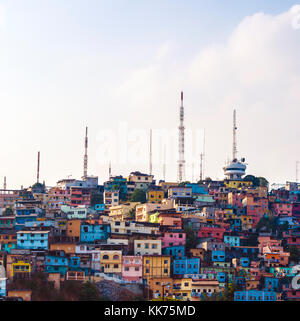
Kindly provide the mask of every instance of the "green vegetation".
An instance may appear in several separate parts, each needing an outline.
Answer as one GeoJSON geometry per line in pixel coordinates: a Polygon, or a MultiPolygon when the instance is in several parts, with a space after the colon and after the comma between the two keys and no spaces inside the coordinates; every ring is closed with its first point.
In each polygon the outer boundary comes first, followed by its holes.
{"type": "Polygon", "coordinates": [[[297,264],[300,260],[300,250],[295,246],[289,246],[287,249],[289,253],[290,251],[290,261],[295,262],[297,264]]]}
{"type": "Polygon", "coordinates": [[[142,204],[146,203],[146,195],[145,191],[144,191],[140,189],[136,189],[131,196],[130,199],[131,202],[140,202],[142,204]]]}
{"type": "Polygon", "coordinates": [[[103,193],[101,193],[101,192],[97,190],[93,190],[91,193],[91,207],[93,207],[97,204],[102,204],[103,202],[103,193]]]}
{"type": "Polygon", "coordinates": [[[188,226],[184,226],[184,231],[186,234],[186,249],[188,250],[196,247],[198,243],[196,232],[190,227],[188,226]]]}
{"type": "Polygon", "coordinates": [[[272,215],[271,215],[267,217],[262,217],[258,223],[256,227],[256,231],[259,233],[260,232],[270,232],[275,235],[277,235],[278,238],[282,238],[282,236],[283,232],[288,230],[289,226],[290,225],[286,222],[283,224],[278,224],[277,219],[272,215]]]}
{"type": "Polygon", "coordinates": [[[46,274],[40,272],[32,275],[31,279],[17,279],[13,281],[8,285],[8,289],[25,289],[32,290],[32,301],[104,301],[107,299],[105,297],[101,297],[98,290],[96,285],[90,282],[68,281],[61,282],[60,290],[55,289],[54,282],[48,281],[46,274]]]}
{"type": "Polygon", "coordinates": [[[2,216],[13,216],[13,209],[9,207],[5,208],[3,212],[2,211],[2,216]]]}
{"type": "Polygon", "coordinates": [[[221,301],[234,301],[234,292],[236,291],[240,291],[242,290],[242,286],[240,286],[234,283],[229,283],[228,285],[222,293],[221,291],[221,294],[218,300],[221,301]]]}
{"type": "Polygon", "coordinates": [[[246,181],[250,181],[252,182],[254,187],[262,186],[263,187],[267,187],[269,186],[269,182],[263,177],[256,177],[252,175],[248,175],[246,176],[245,176],[243,180],[246,181]]]}
{"type": "Polygon", "coordinates": [[[190,181],[185,181],[178,184],[179,187],[185,187],[187,183],[188,184],[191,184],[190,181]]]}

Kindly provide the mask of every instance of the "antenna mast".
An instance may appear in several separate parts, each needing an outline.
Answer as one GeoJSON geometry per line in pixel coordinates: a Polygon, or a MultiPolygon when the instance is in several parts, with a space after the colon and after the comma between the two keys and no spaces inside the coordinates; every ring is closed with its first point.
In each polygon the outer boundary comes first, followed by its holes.
{"type": "Polygon", "coordinates": [[[237,143],[236,132],[237,128],[236,123],[236,111],[234,108],[233,119],[233,160],[237,159],[237,143]]]}
{"type": "Polygon", "coordinates": [[[40,152],[38,152],[38,156],[37,167],[37,183],[39,183],[39,179],[40,165],[40,152]]]}
{"type": "Polygon", "coordinates": [[[184,150],[184,116],[183,97],[183,92],[181,92],[181,98],[180,117],[179,136],[179,151],[178,170],[178,181],[181,182],[183,181],[185,174],[185,169],[184,150]]]}
{"type": "Polygon", "coordinates": [[[204,165],[205,149],[205,129],[204,131],[203,146],[203,150],[201,154],[200,155],[200,181],[202,181],[204,176],[204,165]]]}
{"type": "Polygon", "coordinates": [[[87,152],[88,148],[88,127],[86,127],[85,145],[85,149],[84,162],[84,175],[82,176],[87,177],[87,173],[88,161],[88,156],[87,152]]]}
{"type": "Polygon", "coordinates": [[[152,174],[152,129],[150,129],[150,147],[149,162],[149,167],[150,177],[152,174]]]}
{"type": "Polygon", "coordinates": [[[110,160],[109,167],[109,180],[110,180],[112,175],[111,174],[111,162],[110,160]]]}
{"type": "Polygon", "coordinates": [[[164,157],[163,172],[163,176],[165,182],[166,180],[166,145],[164,145],[164,157]]]}
{"type": "Polygon", "coordinates": [[[7,188],[6,179],[6,175],[4,178],[4,190],[8,189],[7,188]]]}

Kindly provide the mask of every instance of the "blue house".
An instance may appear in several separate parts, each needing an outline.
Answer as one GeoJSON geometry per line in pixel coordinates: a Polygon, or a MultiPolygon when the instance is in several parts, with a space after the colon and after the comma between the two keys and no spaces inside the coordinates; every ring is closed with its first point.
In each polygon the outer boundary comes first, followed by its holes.
{"type": "Polygon", "coordinates": [[[240,265],[243,267],[249,267],[250,263],[250,259],[247,257],[244,257],[240,258],[240,265]]]}
{"type": "Polygon", "coordinates": [[[35,229],[29,229],[31,228],[22,230],[17,232],[17,248],[20,249],[36,249],[47,250],[48,248],[48,238],[49,230],[35,229]]]}
{"type": "Polygon", "coordinates": [[[36,222],[38,214],[35,208],[16,208],[15,223],[15,228],[17,231],[20,230],[25,227],[25,223],[28,222],[36,222]]]}
{"type": "Polygon", "coordinates": [[[173,256],[171,257],[174,259],[183,259],[185,256],[185,246],[183,245],[179,246],[174,246],[166,247],[162,249],[162,254],[167,255],[173,256]]]}
{"type": "Polygon", "coordinates": [[[199,274],[200,266],[200,258],[186,258],[184,259],[174,260],[173,265],[173,274],[175,275],[194,274],[199,274]]]}
{"type": "Polygon", "coordinates": [[[203,186],[199,186],[199,185],[195,183],[192,183],[184,185],[187,187],[192,188],[192,195],[203,194],[208,194],[208,192],[203,186]]]}
{"type": "Polygon", "coordinates": [[[64,252],[62,250],[61,253],[59,253],[51,255],[47,255],[45,258],[45,272],[48,273],[59,273],[62,275],[66,275],[66,272],[67,274],[69,263],[68,265],[68,260],[65,256],[64,252]]]}
{"type": "Polygon", "coordinates": [[[268,291],[274,291],[276,292],[278,288],[279,283],[279,279],[278,278],[266,277],[265,278],[265,290],[268,291]]]}
{"type": "Polygon", "coordinates": [[[110,180],[104,183],[104,190],[109,191],[119,190],[119,195],[122,200],[125,196],[126,198],[128,188],[127,187],[127,179],[122,177],[123,176],[113,176],[115,177],[111,177],[110,180]]]}
{"type": "Polygon", "coordinates": [[[242,227],[242,224],[241,219],[237,218],[230,220],[230,223],[232,231],[237,232],[237,231],[241,231],[242,227]]]}
{"type": "Polygon", "coordinates": [[[212,251],[212,262],[225,262],[225,251],[215,250],[217,251],[212,251]]]}
{"type": "Polygon", "coordinates": [[[110,231],[110,225],[108,224],[96,224],[84,223],[82,224],[81,225],[81,231],[80,236],[81,242],[86,243],[93,243],[97,241],[101,241],[105,240],[109,237],[110,231]]]}
{"type": "Polygon", "coordinates": [[[223,283],[226,282],[227,278],[227,273],[225,272],[219,272],[217,275],[217,281],[218,279],[219,283],[223,283]]]}
{"type": "Polygon", "coordinates": [[[0,297],[2,296],[6,296],[6,284],[7,282],[6,273],[5,269],[3,265],[0,265],[0,297]]]}
{"type": "Polygon", "coordinates": [[[96,211],[103,212],[105,209],[105,204],[95,204],[94,208],[96,211]]]}
{"type": "Polygon", "coordinates": [[[240,237],[238,236],[225,235],[223,236],[224,240],[224,243],[229,244],[232,246],[240,246],[240,237]]]}
{"type": "Polygon", "coordinates": [[[234,301],[276,301],[277,299],[276,292],[272,291],[264,291],[254,290],[251,290],[247,291],[236,291],[234,294],[234,301]]]}

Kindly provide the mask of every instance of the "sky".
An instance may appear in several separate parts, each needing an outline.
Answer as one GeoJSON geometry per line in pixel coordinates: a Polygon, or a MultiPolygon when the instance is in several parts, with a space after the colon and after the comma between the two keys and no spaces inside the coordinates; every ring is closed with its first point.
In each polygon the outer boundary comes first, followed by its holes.
{"type": "Polygon", "coordinates": [[[223,167],[232,154],[232,127],[233,109],[237,110],[237,142],[238,156],[246,158],[248,174],[266,177],[270,183],[283,183],[296,180],[296,161],[300,159],[299,137],[300,103],[300,5],[290,0],[162,0],[0,0],[0,102],[1,114],[0,183],[6,175],[8,189],[27,187],[36,182],[37,152],[41,151],[40,180],[45,180],[47,186],[54,186],[59,179],[70,177],[79,179],[83,174],[84,138],[86,125],[89,131],[88,175],[98,175],[100,183],[108,179],[108,167],[111,160],[112,174],[127,176],[134,170],[149,173],[149,132],[152,128],[153,172],[157,180],[163,179],[163,163],[166,163],[166,181],[177,181],[178,139],[180,92],[184,91],[186,180],[198,180],[200,170],[200,153],[205,150],[204,175],[216,179],[224,178],[223,167]]]}

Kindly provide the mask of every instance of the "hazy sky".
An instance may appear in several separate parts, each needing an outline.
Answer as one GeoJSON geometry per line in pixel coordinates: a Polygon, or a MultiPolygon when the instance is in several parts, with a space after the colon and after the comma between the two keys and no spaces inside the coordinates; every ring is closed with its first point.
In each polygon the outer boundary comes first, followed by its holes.
{"type": "Polygon", "coordinates": [[[167,180],[177,180],[177,135],[180,91],[184,91],[186,139],[186,179],[192,180],[192,166],[194,162],[194,179],[199,178],[199,154],[202,148],[202,135],[205,128],[206,147],[205,176],[222,179],[225,160],[231,157],[232,143],[232,120],[233,108],[237,108],[239,157],[246,157],[249,174],[264,176],[272,183],[283,183],[287,180],[295,180],[296,159],[300,160],[299,138],[300,134],[300,7],[290,0],[147,0],[0,0],[0,102],[1,114],[0,183],[6,175],[8,188],[32,185],[36,181],[37,151],[41,151],[41,180],[45,180],[47,185],[54,185],[57,180],[69,176],[80,178],[83,172],[83,159],[85,126],[89,126],[89,174],[98,175],[101,183],[108,178],[108,161],[112,160],[112,174],[127,176],[132,170],[149,171],[149,129],[153,128],[153,172],[156,179],[162,178],[163,140],[167,137],[167,180]]]}

